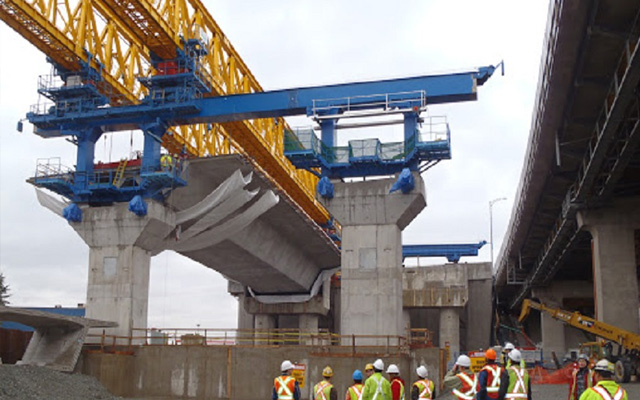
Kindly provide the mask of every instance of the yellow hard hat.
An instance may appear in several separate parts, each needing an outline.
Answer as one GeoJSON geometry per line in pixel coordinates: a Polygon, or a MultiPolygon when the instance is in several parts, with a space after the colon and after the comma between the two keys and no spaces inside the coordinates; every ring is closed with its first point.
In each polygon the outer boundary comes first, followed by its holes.
{"type": "Polygon", "coordinates": [[[366,364],[365,369],[365,371],[369,370],[373,370],[374,369],[373,364],[369,363],[370,364],[366,364]]]}
{"type": "Polygon", "coordinates": [[[333,371],[331,367],[330,366],[326,366],[323,370],[322,373],[323,377],[332,377],[333,375],[333,371]]]}

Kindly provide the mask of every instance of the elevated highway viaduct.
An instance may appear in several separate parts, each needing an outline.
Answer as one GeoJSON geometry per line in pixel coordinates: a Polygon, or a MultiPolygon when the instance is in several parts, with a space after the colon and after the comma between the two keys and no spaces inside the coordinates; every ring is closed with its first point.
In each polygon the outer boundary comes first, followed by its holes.
{"type": "MultiPolygon", "coordinates": [[[[638,279],[640,268],[640,108],[638,85],[640,79],[639,22],[640,0],[603,0],[599,1],[551,0],[535,106],[521,178],[505,239],[494,266],[497,301],[504,323],[517,312],[523,299],[533,297],[553,305],[593,315],[598,319],[635,332],[640,332],[638,279]]],[[[530,317],[528,329],[535,340],[542,342],[546,357],[552,350],[561,355],[586,337],[544,317],[540,321],[530,317]]]]}

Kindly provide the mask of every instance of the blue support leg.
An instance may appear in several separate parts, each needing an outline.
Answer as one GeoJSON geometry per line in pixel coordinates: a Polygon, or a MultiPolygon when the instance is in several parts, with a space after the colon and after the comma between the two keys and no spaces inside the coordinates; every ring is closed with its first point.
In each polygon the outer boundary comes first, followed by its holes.
{"type": "Polygon", "coordinates": [[[94,171],[95,145],[101,134],[100,130],[93,129],[87,132],[79,132],[77,135],[77,143],[78,147],[77,154],[76,169],[74,183],[74,192],[79,193],[87,190],[90,182],[89,181],[94,171]]]}

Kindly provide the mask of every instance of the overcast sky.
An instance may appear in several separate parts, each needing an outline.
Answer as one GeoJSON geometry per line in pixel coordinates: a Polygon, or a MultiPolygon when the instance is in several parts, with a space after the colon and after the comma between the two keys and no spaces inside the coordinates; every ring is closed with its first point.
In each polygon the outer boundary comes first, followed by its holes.
{"type": "MultiPolygon", "coordinates": [[[[505,196],[507,200],[493,206],[494,253],[497,257],[508,222],[521,170],[529,132],[548,7],[548,1],[470,0],[361,1],[245,0],[203,0],[209,10],[265,90],[292,87],[429,74],[495,64],[505,59],[506,76],[494,75],[479,91],[479,101],[430,107],[430,115],[447,115],[451,130],[453,159],[439,164],[424,174],[428,206],[403,233],[404,244],[461,243],[489,240],[489,200],[505,196]]],[[[38,204],[33,187],[24,181],[34,175],[37,158],[61,157],[64,165],[75,165],[75,146],[62,139],[43,139],[31,133],[33,128],[26,122],[24,133],[16,132],[15,125],[37,101],[37,78],[51,70],[43,54],[4,24],[0,22],[0,269],[11,289],[12,306],[73,306],[86,300],[88,248],[66,222],[38,204]]],[[[195,327],[236,328],[237,301],[226,292],[226,282],[218,273],[172,252],[165,252],[152,259],[148,327],[195,327]]],[[[116,160],[142,148],[140,135],[125,132],[103,137],[96,147],[97,160],[116,160]]],[[[394,140],[401,131],[394,127],[374,133],[384,141],[394,140]]],[[[489,261],[489,244],[480,251],[480,256],[466,261],[489,261]]],[[[299,118],[290,120],[291,125],[311,124],[299,118]]],[[[444,263],[443,258],[430,263],[444,263]]]]}

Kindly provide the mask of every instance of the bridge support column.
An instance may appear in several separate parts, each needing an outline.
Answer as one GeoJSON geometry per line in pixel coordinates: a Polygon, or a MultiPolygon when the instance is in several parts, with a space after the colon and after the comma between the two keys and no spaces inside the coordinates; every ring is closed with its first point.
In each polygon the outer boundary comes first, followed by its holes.
{"type": "MultiPolygon", "coordinates": [[[[565,330],[564,323],[554,319],[546,313],[541,313],[541,319],[540,323],[542,342],[543,356],[544,360],[551,360],[554,353],[560,362],[562,358],[566,351],[565,334],[565,330]]],[[[541,289],[533,289],[532,296],[538,299],[545,304],[551,307],[558,308],[562,308],[562,298],[555,296],[547,290],[541,289]]]]}
{"type": "MultiPolygon", "coordinates": [[[[553,351],[561,362],[568,348],[577,348],[581,342],[584,342],[584,336],[560,321],[554,319],[546,313],[541,313],[540,325],[542,340],[543,356],[545,360],[551,360],[553,351]]],[[[563,281],[556,281],[546,287],[533,288],[532,297],[537,298],[546,305],[551,307],[570,310],[575,308],[564,304],[574,302],[585,304],[592,298],[592,286],[586,281],[575,281],[567,280],[563,281]]]]}
{"type": "Polygon", "coordinates": [[[449,359],[448,366],[452,367],[460,353],[460,322],[459,309],[450,307],[440,309],[439,338],[439,347],[442,348],[449,347],[449,359]]]}
{"type": "MultiPolygon", "coordinates": [[[[426,205],[423,179],[416,172],[414,176],[416,183],[414,190],[407,194],[396,192],[390,195],[389,191],[396,179],[386,179],[351,183],[335,182],[334,196],[331,200],[321,199],[331,213],[342,226],[341,283],[341,307],[340,326],[342,335],[375,335],[404,336],[402,285],[402,249],[401,232],[420,212],[426,205]]],[[[373,343],[386,342],[386,338],[373,343]]],[[[357,344],[368,344],[363,341],[357,344]]]]}
{"type": "Polygon", "coordinates": [[[105,207],[89,207],[84,209],[82,222],[70,224],[87,244],[90,248],[86,312],[86,317],[117,322],[119,327],[105,329],[108,335],[131,336],[133,328],[147,329],[147,321],[150,261],[151,257],[150,249],[159,240],[165,237],[173,228],[174,214],[159,203],[149,201],[147,216],[140,217],[129,211],[127,202],[105,207]]]}
{"type": "Polygon", "coordinates": [[[596,318],[602,321],[636,333],[640,332],[640,325],[638,311],[638,303],[639,293],[637,275],[637,256],[635,252],[635,230],[640,229],[640,197],[616,202],[613,207],[578,212],[578,222],[581,228],[589,231],[592,236],[592,245],[596,318]]]}

